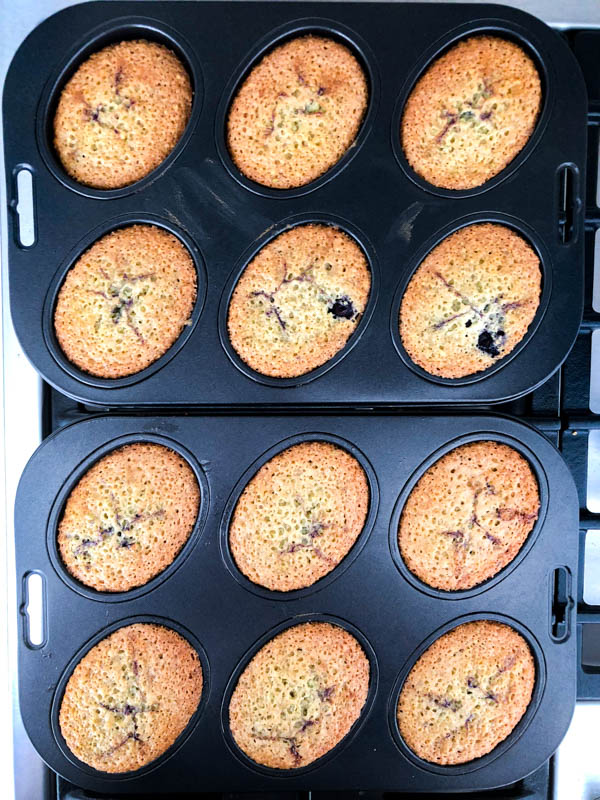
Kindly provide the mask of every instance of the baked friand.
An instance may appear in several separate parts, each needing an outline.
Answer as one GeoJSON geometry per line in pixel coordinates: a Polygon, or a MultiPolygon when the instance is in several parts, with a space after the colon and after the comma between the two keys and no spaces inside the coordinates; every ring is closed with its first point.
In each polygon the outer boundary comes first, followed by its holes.
{"type": "Polygon", "coordinates": [[[54,144],[59,157],[68,174],[81,184],[100,189],[114,189],[124,187],[146,176],[166,158],[180,139],[190,117],[193,95],[189,76],[177,56],[164,45],[144,40],[133,40],[110,45],[93,54],[81,64],[62,90],[54,119],[54,144]]]}
{"type": "Polygon", "coordinates": [[[399,327],[402,344],[413,362],[432,375],[444,378],[461,378],[487,369],[514,350],[527,333],[539,306],[542,287],[542,276],[539,257],[530,244],[509,227],[496,223],[476,223],[462,228],[448,236],[428,254],[414,273],[403,295],[400,308],[399,327]]]}
{"type": "Polygon", "coordinates": [[[168,351],[189,323],[197,295],[197,272],[189,251],[177,237],[156,225],[137,224],[105,234],[82,255],[68,272],[59,292],[54,313],[54,329],[59,344],[67,359],[84,372],[103,378],[120,378],[134,374],[149,366],[168,351]]]}
{"type": "Polygon", "coordinates": [[[350,235],[330,225],[310,223],[296,226],[278,235],[264,246],[244,269],[233,292],[228,311],[227,326],[231,344],[240,358],[254,370],[269,377],[288,378],[301,376],[326,363],[344,347],[355,330],[365,309],[370,294],[371,276],[367,259],[362,249],[350,235]]]}
{"type": "Polygon", "coordinates": [[[252,659],[242,673],[232,695],[229,707],[229,723],[232,736],[242,751],[255,762],[268,767],[289,770],[305,767],[335,747],[348,733],[359,717],[367,697],[370,677],[369,660],[355,637],[340,627],[326,622],[308,622],[288,628],[267,643],[252,659]]]}
{"type": "Polygon", "coordinates": [[[97,770],[108,773],[122,773],[136,770],[155,760],[170,748],[188,724],[200,701],[203,687],[203,670],[198,654],[185,638],[173,630],[157,624],[136,623],[119,629],[96,644],[77,664],[66,686],[59,713],[60,730],[70,751],[80,760],[97,770]]]}
{"type": "Polygon", "coordinates": [[[232,555],[240,571],[254,583],[275,591],[288,591],[308,587],[333,570],[349,552],[364,527],[369,505],[369,488],[365,473],[359,462],[344,449],[328,442],[310,441],[294,445],[275,456],[262,466],[246,486],[237,503],[229,528],[229,542],[232,555]]]}
{"type": "Polygon", "coordinates": [[[400,733],[408,746],[418,757],[433,763],[447,765],[465,763],[489,753],[512,732],[525,713],[530,703],[535,683],[535,665],[530,647],[522,635],[506,624],[484,620],[462,624],[437,639],[418,660],[411,670],[401,690],[397,707],[397,719],[400,733]]]}
{"type": "Polygon", "coordinates": [[[498,441],[480,441],[462,445],[445,454],[424,473],[411,492],[402,511],[398,531],[398,542],[401,556],[409,570],[425,583],[435,588],[450,591],[469,589],[492,577],[512,561],[519,552],[537,521],[540,505],[538,483],[528,461],[512,447],[498,441]]]}
{"type": "Polygon", "coordinates": [[[139,442],[126,445],[113,451],[96,462],[79,481],[68,496],[58,529],[58,545],[61,558],[69,573],[80,582],[99,591],[122,592],[145,584],[172,563],[190,536],[198,516],[200,501],[200,489],[195,474],[186,460],[170,448],[154,443],[139,442]]]}
{"type": "Polygon", "coordinates": [[[401,143],[408,162],[415,172],[432,185],[453,190],[469,189],[480,186],[502,171],[526,145],[534,130],[541,109],[542,91],[539,73],[531,57],[516,43],[497,36],[479,35],[466,38],[451,48],[431,65],[417,82],[407,100],[401,121],[401,143]]]}
{"type": "Polygon", "coordinates": [[[334,165],[352,145],[357,135],[368,104],[368,83],[362,67],[348,48],[339,42],[327,37],[306,35],[288,41],[272,50],[251,70],[234,97],[227,119],[227,144],[234,163],[246,177],[264,186],[280,189],[288,189],[303,186],[318,178],[334,165]]]}

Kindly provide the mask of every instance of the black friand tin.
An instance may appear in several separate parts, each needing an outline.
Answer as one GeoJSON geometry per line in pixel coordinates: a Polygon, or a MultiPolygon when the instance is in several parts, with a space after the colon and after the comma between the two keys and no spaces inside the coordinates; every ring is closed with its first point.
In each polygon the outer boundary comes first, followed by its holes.
{"type": "Polygon", "coordinates": [[[238,791],[359,789],[463,792],[514,783],[543,764],[559,744],[569,724],[575,701],[577,648],[572,601],[566,604],[564,631],[556,634],[552,596],[556,569],[563,569],[576,586],[578,558],[578,502],[574,484],[559,453],[542,434],[522,423],[500,416],[211,416],[117,416],[91,418],[64,428],[44,441],[24,471],[16,501],[16,559],[22,621],[19,648],[20,712],[35,747],[53,769],[83,789],[123,793],[189,791],[238,791]],[[99,637],[138,618],[158,619],[188,634],[210,671],[210,685],[199,713],[175,747],[154,763],[132,774],[110,775],[81,766],[66,750],[56,723],[64,685],[78,658],[99,637]],[[82,588],[68,577],[55,549],[56,527],[69,489],[87,467],[106,452],[129,441],[156,441],[178,449],[201,477],[203,519],[193,537],[167,571],[142,589],[114,596],[82,588]],[[494,578],[466,592],[446,593],[427,589],[400,567],[395,535],[403,501],[423,470],[451,447],[477,439],[502,441],[514,447],[528,459],[540,486],[540,517],[519,555],[494,578]],[[228,554],[227,532],[231,511],[242,487],[269,457],[295,442],[309,439],[332,441],[355,455],[368,473],[371,505],[365,531],[342,564],[309,589],[285,594],[260,589],[241,577],[228,554]],[[259,645],[284,627],[311,619],[329,619],[355,633],[371,661],[371,682],[367,707],[351,732],[332,752],[302,770],[281,771],[259,768],[239,752],[228,730],[227,706],[237,676],[259,645]],[[458,767],[441,767],[422,762],[408,751],[395,725],[394,709],[404,676],[434,636],[473,618],[497,619],[513,626],[530,642],[536,665],[536,686],[530,707],[511,735],[488,755],[458,767]],[[46,635],[41,647],[32,647],[26,634],[25,577],[34,571],[43,575],[46,635]]]}
{"type": "Polygon", "coordinates": [[[582,314],[583,274],[583,194],[586,148],[586,93],[579,69],[565,42],[541,22],[522,12],[501,6],[468,4],[334,3],[117,2],[76,5],[47,20],[30,35],[15,56],[4,90],[5,147],[9,200],[14,208],[14,173],[20,164],[31,170],[35,186],[37,235],[34,247],[19,247],[16,234],[8,241],[12,316],[22,347],[43,377],[59,390],[79,400],[111,407],[320,406],[381,406],[491,403],[517,398],[544,382],[563,362],[574,340],[582,314]],[[72,367],[62,355],[52,329],[54,303],[67,266],[95,239],[118,224],[145,220],[160,223],[191,244],[205,300],[199,300],[193,324],[161,359],[139,374],[111,381],[93,378],[72,367]],[[408,359],[398,338],[397,311],[403,287],[436,236],[461,228],[467,221],[503,221],[525,236],[541,256],[544,292],[537,316],[520,346],[487,370],[462,380],[439,380],[427,374],[408,359]],[[325,365],[296,379],[268,379],[253,372],[233,353],[226,330],[227,305],[234,281],[257,248],[294,221],[321,220],[348,230],[365,249],[373,275],[371,298],[357,330],[343,349],[325,365]],[[516,41],[536,60],[543,87],[543,106],[532,138],[506,169],[476,190],[453,192],[425,185],[406,164],[399,141],[400,118],[407,94],[430,61],[462,37],[486,32],[516,41]],[[309,32],[332,36],[351,48],[364,67],[370,90],[369,107],[355,143],[331,171],[298,190],[268,190],[244,178],[231,161],[225,142],[226,115],[233,93],[258,58],[289,37],[309,32]],[[147,177],[123,189],[104,191],[79,186],[66,175],[52,149],[52,120],[59,91],[78,64],[96,48],[126,38],[153,38],[175,49],[190,73],[195,93],[191,118],[183,136],[169,157],[147,177]],[[566,242],[559,235],[561,173],[567,164],[573,177],[572,228],[566,242]]]}

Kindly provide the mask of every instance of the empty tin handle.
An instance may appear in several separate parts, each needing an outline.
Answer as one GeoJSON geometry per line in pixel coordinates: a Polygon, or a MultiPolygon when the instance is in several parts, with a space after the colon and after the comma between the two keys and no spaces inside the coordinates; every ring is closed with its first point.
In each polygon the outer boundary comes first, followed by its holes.
{"type": "Polygon", "coordinates": [[[550,637],[557,643],[565,642],[569,637],[571,632],[571,623],[572,613],[575,605],[572,593],[572,578],[570,570],[564,566],[558,566],[552,572],[550,578],[550,637]]]}
{"type": "Polygon", "coordinates": [[[38,649],[44,646],[47,637],[46,610],[45,594],[46,595],[45,579],[42,573],[35,571],[30,571],[23,578],[23,602],[21,606],[21,613],[23,617],[23,627],[25,643],[30,649],[38,649]]]}
{"type": "Polygon", "coordinates": [[[14,214],[15,226],[15,237],[18,245],[25,249],[33,247],[36,242],[36,227],[34,193],[34,178],[33,169],[27,165],[21,163],[13,171],[13,197],[10,203],[10,207],[14,214]]]}

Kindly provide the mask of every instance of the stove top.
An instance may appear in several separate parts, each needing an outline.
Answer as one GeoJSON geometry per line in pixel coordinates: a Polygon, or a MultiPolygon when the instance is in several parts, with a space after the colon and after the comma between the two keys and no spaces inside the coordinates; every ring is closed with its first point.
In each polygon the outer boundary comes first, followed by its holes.
{"type": "MultiPolygon", "coordinates": [[[[597,0],[579,0],[570,4],[553,0],[521,0],[510,4],[532,13],[562,31],[583,68],[589,92],[588,137],[588,178],[585,226],[586,250],[585,316],[574,348],[563,366],[542,388],[515,402],[481,410],[514,415],[536,425],[562,452],[577,482],[580,504],[580,578],[577,595],[577,633],[580,657],[578,672],[578,702],[570,729],[556,755],[545,766],[517,784],[498,791],[469,795],[473,798],[531,798],[537,800],[590,800],[600,796],[600,762],[597,756],[597,732],[600,719],[600,415],[600,362],[600,6],[597,0]]],[[[17,483],[26,461],[42,439],[61,426],[110,409],[86,407],[62,396],[41,381],[20,349],[11,324],[8,306],[6,247],[7,223],[2,215],[3,350],[4,356],[4,430],[7,549],[0,553],[0,580],[4,580],[8,601],[8,642],[17,641],[12,510],[17,483]]],[[[0,636],[0,667],[12,689],[12,708],[5,698],[2,719],[13,721],[12,731],[5,731],[5,745],[0,754],[0,769],[6,777],[2,796],[10,800],[93,797],[53,774],[36,755],[24,731],[16,703],[16,652],[1,653],[7,636],[0,636]]],[[[0,46],[0,74],[4,74],[14,52],[25,35],[47,16],[73,3],[68,0],[21,0],[17,3],[0,0],[0,7],[5,29],[0,46]]],[[[334,794],[325,792],[269,793],[268,800],[326,800],[334,794]]],[[[344,792],[344,799],[383,800],[382,793],[344,792]]],[[[218,797],[235,798],[226,792],[218,797]]],[[[174,793],[170,798],[185,797],[174,793]]]]}

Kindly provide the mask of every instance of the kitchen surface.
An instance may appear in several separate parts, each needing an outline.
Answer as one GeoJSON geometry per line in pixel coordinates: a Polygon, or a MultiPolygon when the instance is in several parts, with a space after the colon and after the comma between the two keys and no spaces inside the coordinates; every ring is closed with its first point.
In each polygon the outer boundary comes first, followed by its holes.
{"type": "MultiPolygon", "coordinates": [[[[597,758],[597,732],[600,719],[600,426],[597,414],[600,413],[600,157],[598,131],[600,130],[600,83],[597,81],[600,61],[600,6],[596,0],[580,0],[572,3],[555,2],[554,0],[523,0],[504,4],[530,12],[559,32],[581,65],[589,94],[587,111],[587,196],[584,210],[570,204],[579,191],[567,169],[562,182],[558,182],[558,236],[567,241],[574,231],[584,244],[585,277],[583,319],[573,347],[561,368],[546,381],[544,358],[550,357],[545,347],[539,358],[532,358],[528,369],[535,391],[526,391],[526,383],[511,393],[500,377],[494,387],[496,393],[476,385],[467,383],[459,388],[463,395],[458,402],[476,402],[479,414],[509,414],[517,423],[502,418],[485,424],[499,441],[520,441],[526,454],[542,459],[539,474],[546,474],[550,500],[542,492],[542,506],[548,522],[544,521],[544,561],[531,566],[532,586],[541,585],[547,570],[562,563],[561,556],[579,572],[577,585],[569,585],[568,570],[557,571],[548,602],[545,596],[531,599],[524,593],[522,598],[517,597],[520,584],[515,581],[513,591],[491,583],[488,612],[496,613],[492,606],[496,599],[509,616],[516,617],[518,605],[526,597],[530,613],[526,625],[536,627],[537,606],[551,608],[551,644],[546,653],[536,654],[538,672],[545,670],[546,689],[558,698],[562,682],[569,685],[569,694],[577,683],[576,707],[565,737],[550,761],[531,773],[536,754],[545,744],[542,734],[528,744],[524,733],[521,745],[529,746],[530,775],[506,788],[489,793],[482,791],[472,796],[505,798],[553,798],[553,800],[591,800],[600,796],[600,767],[597,758]],[[549,447],[547,440],[558,448],[573,476],[578,497],[579,519],[578,523],[568,516],[569,494],[568,478],[553,461],[555,451],[549,447]],[[569,640],[578,661],[576,675],[563,676],[558,643],[569,640]],[[561,531],[579,525],[579,556],[574,539],[561,549],[561,531]],[[562,480],[564,487],[564,508],[552,504],[552,497],[558,499],[562,480]],[[518,431],[518,419],[533,427],[518,431]],[[486,401],[498,396],[504,401],[496,405],[486,401]]],[[[25,566],[32,557],[42,571],[47,566],[49,576],[58,557],[45,542],[46,508],[52,506],[52,499],[77,465],[85,461],[87,455],[113,436],[133,436],[139,427],[133,407],[145,405],[144,414],[155,414],[152,406],[162,407],[174,402],[179,407],[187,405],[176,387],[184,385],[186,372],[193,370],[194,360],[173,374],[173,383],[144,381],[150,387],[141,403],[137,402],[135,385],[126,382],[117,390],[107,389],[101,380],[80,382],[80,375],[63,370],[57,355],[35,365],[48,376],[48,381],[42,380],[20,347],[11,319],[9,298],[9,239],[15,235],[15,221],[18,215],[21,224],[19,258],[22,257],[23,270],[35,270],[36,252],[43,244],[38,242],[29,250],[27,246],[35,242],[35,223],[27,218],[27,170],[21,170],[16,193],[19,203],[7,198],[6,184],[2,182],[2,307],[3,307],[2,346],[3,347],[3,471],[5,480],[6,547],[0,548],[0,585],[6,598],[6,614],[0,627],[0,677],[8,689],[2,696],[0,710],[4,722],[2,731],[3,750],[0,752],[0,769],[2,770],[2,797],[29,800],[33,798],[125,797],[119,793],[119,785],[96,782],[92,769],[87,771],[90,787],[81,790],[76,783],[78,765],[64,755],[64,745],[59,742],[58,749],[52,737],[38,737],[66,777],[60,777],[44,764],[25,733],[18,702],[18,642],[26,619],[28,645],[33,651],[44,643],[49,631],[54,635],[62,627],[66,642],[76,620],[66,604],[69,590],[64,580],[39,581],[33,573],[27,588],[27,607],[19,609],[17,597],[25,597],[20,585],[23,571],[15,569],[15,562],[25,566]],[[57,433],[57,441],[64,442],[64,461],[55,471],[51,461],[44,461],[44,450],[39,453],[39,472],[30,472],[25,487],[26,501],[22,489],[19,509],[19,530],[31,533],[31,543],[20,542],[16,549],[14,539],[13,509],[17,495],[17,484],[30,457],[45,438],[57,433]],[[108,414],[122,420],[112,427],[110,418],[89,419],[95,415],[108,414]],[[40,613],[42,597],[51,598],[50,609],[40,613]],[[64,430],[72,422],[83,427],[64,430]]],[[[373,411],[365,408],[369,385],[358,382],[356,392],[349,400],[364,412],[364,420],[353,413],[347,419],[346,429],[338,416],[303,418],[300,411],[288,426],[284,417],[274,415],[268,421],[276,441],[291,439],[300,429],[326,431],[333,443],[350,438],[357,446],[357,455],[368,451],[381,436],[380,450],[385,451],[385,442],[406,435],[408,439],[421,424],[423,429],[417,437],[423,442],[424,451],[402,466],[405,472],[393,473],[395,465],[378,463],[374,453],[362,463],[369,478],[372,501],[379,490],[380,511],[385,511],[398,524],[393,485],[408,481],[428,450],[441,448],[446,438],[468,437],[472,434],[468,424],[461,424],[460,417],[447,417],[445,429],[436,432],[435,426],[415,419],[412,433],[402,426],[402,415],[411,412],[404,407],[402,414],[393,415],[394,381],[386,385],[383,379],[379,387],[381,406],[373,411]],[[394,474],[389,488],[385,482],[370,475],[371,464],[383,474],[394,474]]],[[[255,798],[382,798],[377,780],[371,781],[367,770],[364,773],[348,764],[350,779],[358,784],[352,790],[333,795],[336,787],[334,778],[311,779],[311,773],[303,774],[297,785],[281,784],[281,791],[272,785],[264,791],[263,778],[256,771],[245,786],[243,762],[239,759],[229,772],[230,785],[225,775],[192,785],[189,779],[166,785],[163,777],[153,785],[151,772],[138,789],[141,797],[173,796],[183,785],[189,793],[180,795],[183,798],[210,791],[212,797],[244,797],[244,792],[254,792],[255,798]]],[[[206,416],[199,422],[213,455],[207,456],[218,473],[220,463],[225,474],[228,468],[241,474],[253,460],[248,454],[259,448],[261,422],[254,415],[245,420],[233,418],[219,426],[217,417],[206,416]],[[225,456],[234,436],[239,446],[225,456]]],[[[13,55],[25,36],[44,20],[72,3],[38,0],[34,2],[0,0],[3,37],[0,38],[0,74],[4,77],[13,55]]],[[[552,280],[560,291],[542,299],[555,319],[562,318],[562,327],[554,339],[565,351],[554,355],[561,362],[577,331],[577,303],[579,301],[576,282],[571,285],[566,272],[570,261],[558,245],[553,243],[554,273],[552,280]]],[[[267,630],[284,620],[268,592],[255,591],[238,573],[222,536],[212,543],[216,559],[221,554],[230,573],[236,581],[230,597],[219,598],[219,580],[214,587],[215,606],[234,603],[230,609],[233,619],[236,614],[236,602],[241,609],[247,596],[248,609],[259,608],[266,598],[274,613],[270,621],[259,627],[250,639],[257,639],[261,629],[267,630]]],[[[139,599],[99,604],[73,584],[77,593],[77,608],[89,613],[89,630],[83,640],[88,640],[94,631],[123,617],[130,612],[120,611],[127,607],[127,601],[136,604],[135,613],[162,616],[161,599],[149,600],[146,608],[141,608],[139,599]]],[[[301,388],[293,388],[300,406],[304,401],[313,404],[312,414],[331,401],[336,406],[335,369],[345,370],[350,378],[353,368],[349,357],[342,361],[320,382],[308,382],[301,388]]],[[[149,417],[144,430],[159,440],[177,430],[183,453],[200,451],[205,445],[195,440],[193,417],[162,421],[149,417]]],[[[236,398],[243,396],[244,387],[250,374],[243,365],[237,363],[235,354],[223,349],[221,371],[226,376],[231,361],[236,366],[235,379],[240,385],[232,383],[222,392],[216,379],[203,401],[207,407],[213,403],[236,403],[236,398]]],[[[430,397],[420,387],[420,377],[410,365],[406,369],[406,385],[415,385],[402,400],[410,404],[449,403],[452,390],[439,381],[439,392],[433,390],[430,397]]],[[[48,696],[43,687],[35,686],[35,670],[21,679],[31,681],[31,695],[27,703],[27,714],[39,714],[40,730],[57,710],[44,705],[48,696]]],[[[363,548],[365,554],[373,553],[372,563],[361,577],[365,586],[381,580],[382,594],[385,590],[386,568],[378,560],[380,555],[372,548],[373,541],[363,544],[360,538],[352,553],[355,560],[363,548]]],[[[277,405],[277,391],[269,381],[255,381],[247,397],[237,402],[247,405],[257,402],[264,413],[277,405]]],[[[272,220],[266,210],[268,201],[258,200],[256,216],[246,219],[241,204],[237,209],[241,237],[231,244],[231,253],[243,250],[244,230],[250,230],[252,222],[258,226],[263,219],[265,226],[272,220]]],[[[224,501],[238,491],[226,482],[210,486],[217,504],[208,511],[209,530],[218,530],[220,522],[214,514],[230,513],[224,501]]],[[[336,582],[323,578],[323,589],[312,598],[326,598],[334,612],[343,617],[345,604],[335,596],[335,586],[349,586],[347,570],[336,582]]],[[[509,770],[503,773],[497,760],[497,782],[479,785],[458,772],[454,773],[452,790],[464,794],[470,789],[512,783],[509,770]]],[[[419,797],[419,792],[411,791],[414,770],[409,766],[397,785],[390,785],[392,768],[385,780],[386,797],[419,797]]],[[[389,563],[389,585],[397,578],[396,568],[406,573],[407,603],[410,603],[412,577],[404,567],[399,554],[392,554],[397,563],[389,563]]],[[[554,722],[566,727],[569,711],[567,697],[556,701],[554,722]]],[[[403,741],[382,745],[381,762],[373,761],[371,772],[393,752],[395,747],[405,748],[403,741]]],[[[27,328],[26,309],[28,300],[23,301],[23,314],[18,315],[21,335],[34,339],[37,334],[22,333],[27,328]]],[[[553,708],[547,696],[535,699],[550,721],[553,708]]],[[[25,299],[28,289],[25,271],[13,283],[25,299]]],[[[523,202],[523,218],[531,208],[532,219],[535,217],[535,195],[530,195],[523,202]]],[[[412,225],[419,210],[413,213],[409,198],[403,205],[409,206],[405,215],[400,221],[412,225]]],[[[431,606],[431,631],[446,622],[431,606]]],[[[388,357],[392,365],[398,353],[406,361],[400,345],[396,341],[388,357]]],[[[60,248],[60,225],[58,220],[51,248],[58,253],[60,248]]],[[[436,773],[432,770],[428,791],[441,791],[436,773]]],[[[573,135],[563,147],[577,152],[577,136],[573,135]]],[[[30,296],[46,293],[46,288],[31,283],[30,296]]],[[[172,223],[176,234],[188,226],[179,219],[172,223]]],[[[233,291],[233,286],[220,286],[214,301],[218,305],[220,292],[233,291]]],[[[77,651],[77,636],[67,643],[69,653],[77,651]]],[[[174,613],[180,621],[186,616],[185,603],[174,613]]],[[[363,624],[358,622],[361,613],[360,603],[353,607],[359,630],[363,624]]],[[[470,597],[465,598],[464,614],[479,610],[469,605],[470,597]]],[[[374,364],[375,352],[367,355],[362,365],[374,364]]],[[[573,103],[573,116],[577,114],[577,92],[568,101],[573,103]]],[[[219,322],[221,342],[226,337],[225,322],[219,322]]],[[[521,558],[512,575],[516,575],[527,563],[521,558]]],[[[184,580],[183,566],[171,580],[184,580]]],[[[201,483],[205,464],[199,464],[197,474],[201,483]]],[[[1,124],[10,131],[11,120],[5,117],[1,124]]],[[[359,346],[354,347],[352,358],[358,359],[359,346]]],[[[368,306],[365,312],[365,324],[372,311],[368,306]]],[[[235,635],[244,638],[243,624],[235,635]]],[[[392,312],[397,316],[400,294],[392,312]]],[[[177,191],[172,178],[168,191],[177,191]]],[[[229,750],[235,751],[235,744],[226,741],[229,750]]],[[[552,198],[541,198],[550,208],[552,198]]],[[[301,596],[297,613],[303,613],[301,596]]],[[[385,282],[382,283],[389,294],[394,294],[385,282]]],[[[573,510],[578,506],[573,490],[573,510]]],[[[182,358],[172,360],[170,370],[182,358]]],[[[204,577],[207,582],[211,580],[210,570],[204,577]]],[[[198,649],[208,646],[204,638],[198,649]]],[[[375,702],[370,694],[367,707],[375,702]]],[[[218,747],[215,747],[215,758],[220,758],[218,747]]],[[[524,230],[541,225],[535,222],[524,230]]],[[[214,337],[218,349],[217,326],[214,337]]],[[[387,674],[379,678],[393,681],[387,674]]],[[[226,225],[233,225],[230,214],[226,225]]],[[[211,680],[220,686],[213,673],[211,680]]],[[[207,181],[215,171],[204,176],[207,181]]],[[[79,212],[74,207],[73,220],[79,212]]],[[[206,628],[206,638],[213,636],[206,628]]],[[[111,0],[103,4],[110,9],[111,0]]],[[[391,376],[387,367],[385,379],[391,376]]],[[[214,290],[210,278],[207,285],[214,290]]],[[[18,249],[11,243],[11,252],[18,249]]],[[[194,405],[203,405],[194,398],[194,405]]],[[[181,599],[188,599],[182,590],[181,599]]],[[[209,471],[211,483],[215,476],[209,471]]],[[[191,183],[186,188],[192,194],[191,183]]],[[[205,543],[205,533],[199,541],[205,543]]],[[[221,725],[227,727],[224,716],[221,725]]],[[[369,643],[363,645],[368,653],[369,643]]],[[[34,202],[43,200],[37,195],[34,202]]],[[[560,69],[567,69],[562,61],[560,69]]],[[[373,3],[373,14],[378,3],[373,3]]]]}

